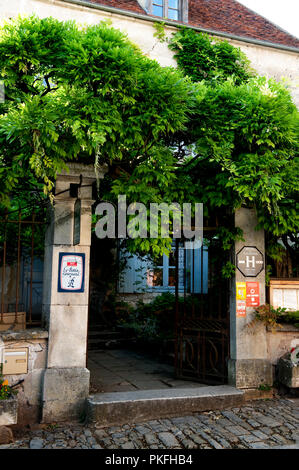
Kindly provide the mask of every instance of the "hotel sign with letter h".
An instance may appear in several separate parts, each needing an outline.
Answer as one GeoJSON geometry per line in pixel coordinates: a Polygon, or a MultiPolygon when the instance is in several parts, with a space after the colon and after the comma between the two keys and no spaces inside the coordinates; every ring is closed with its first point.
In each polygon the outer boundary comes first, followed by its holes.
{"type": "Polygon", "coordinates": [[[264,267],[264,258],[262,253],[255,247],[245,246],[237,253],[236,258],[236,264],[239,271],[246,277],[255,277],[263,271],[264,267]]]}

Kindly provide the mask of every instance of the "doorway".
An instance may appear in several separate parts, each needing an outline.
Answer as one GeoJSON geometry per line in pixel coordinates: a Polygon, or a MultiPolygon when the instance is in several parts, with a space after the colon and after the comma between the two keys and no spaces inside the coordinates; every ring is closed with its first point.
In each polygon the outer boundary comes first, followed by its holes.
{"type": "MultiPolygon", "coordinates": [[[[204,244],[196,250],[182,250],[180,243],[176,253],[176,274],[178,289],[172,289],[171,293],[174,303],[169,310],[173,323],[171,327],[174,335],[161,345],[159,341],[148,343],[137,338],[133,330],[127,329],[120,325],[116,297],[118,285],[117,266],[118,261],[116,247],[111,240],[99,240],[93,236],[91,248],[90,300],[88,344],[88,359],[87,366],[91,373],[91,393],[174,388],[200,387],[208,384],[215,385],[227,383],[227,364],[229,356],[229,282],[221,276],[221,269],[226,260],[214,230],[205,230],[204,244]]],[[[134,320],[137,311],[133,307],[131,314],[134,320]]]]}

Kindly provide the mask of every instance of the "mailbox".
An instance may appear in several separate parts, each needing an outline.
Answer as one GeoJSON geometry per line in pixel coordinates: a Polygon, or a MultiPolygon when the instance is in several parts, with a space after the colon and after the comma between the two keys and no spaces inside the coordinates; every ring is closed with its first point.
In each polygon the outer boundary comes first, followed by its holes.
{"type": "Polygon", "coordinates": [[[3,375],[7,375],[26,374],[28,371],[28,348],[19,348],[15,349],[5,349],[3,356],[3,375]]]}

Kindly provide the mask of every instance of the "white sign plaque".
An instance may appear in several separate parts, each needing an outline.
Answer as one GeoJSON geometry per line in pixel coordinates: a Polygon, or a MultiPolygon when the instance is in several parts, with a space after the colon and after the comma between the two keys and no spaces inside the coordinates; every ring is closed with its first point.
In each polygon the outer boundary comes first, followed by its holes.
{"type": "Polygon", "coordinates": [[[84,282],[85,260],[85,254],[79,253],[59,253],[59,262],[58,285],[58,292],[84,292],[84,282]]]}

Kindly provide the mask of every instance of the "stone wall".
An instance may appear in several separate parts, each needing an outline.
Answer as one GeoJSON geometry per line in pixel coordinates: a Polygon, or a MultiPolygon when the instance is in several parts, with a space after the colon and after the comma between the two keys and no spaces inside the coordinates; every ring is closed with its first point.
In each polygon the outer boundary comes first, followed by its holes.
{"type": "Polygon", "coordinates": [[[274,331],[269,328],[267,328],[266,338],[267,346],[268,357],[272,364],[272,365],[276,365],[280,357],[281,357],[288,352],[293,348],[299,346],[299,329],[292,325],[283,324],[274,331]]]}
{"type": "Polygon", "coordinates": [[[17,387],[18,392],[17,396],[18,400],[18,425],[22,424],[39,423],[41,413],[42,387],[46,363],[47,354],[48,332],[42,329],[35,329],[33,330],[26,330],[18,332],[10,331],[0,333],[0,345],[6,350],[20,348],[28,348],[28,370],[27,374],[6,375],[4,377],[8,380],[9,385],[13,385],[21,380],[25,381],[17,387]]]}
{"type": "Polygon", "coordinates": [[[257,324],[253,329],[244,327],[239,333],[238,339],[241,347],[249,348],[250,352],[247,358],[242,358],[237,361],[237,371],[231,371],[236,382],[236,387],[245,389],[252,388],[257,388],[261,385],[268,385],[272,386],[275,380],[277,362],[284,354],[288,352],[294,347],[299,346],[299,329],[291,325],[282,325],[274,330],[261,324],[257,324]]]}

